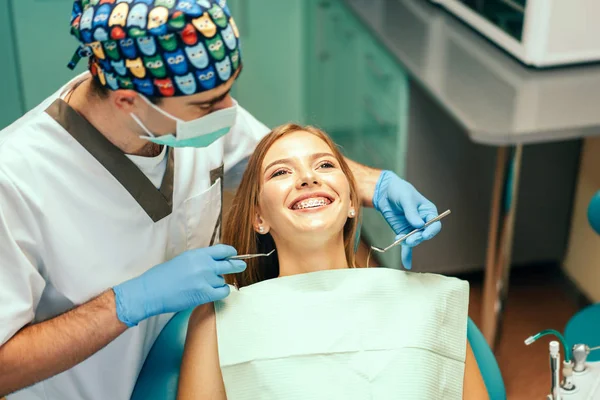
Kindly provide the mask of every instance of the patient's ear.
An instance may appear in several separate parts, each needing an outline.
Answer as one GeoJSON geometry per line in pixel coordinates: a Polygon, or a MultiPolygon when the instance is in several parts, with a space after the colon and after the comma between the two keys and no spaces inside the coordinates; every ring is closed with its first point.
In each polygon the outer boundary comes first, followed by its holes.
{"type": "Polygon", "coordinates": [[[268,224],[263,219],[259,214],[257,214],[255,219],[254,228],[256,232],[260,234],[267,234],[270,228],[268,224]]]}
{"type": "Polygon", "coordinates": [[[354,207],[352,206],[351,206],[348,213],[348,218],[354,218],[356,215],[356,211],[354,207]]]}
{"type": "Polygon", "coordinates": [[[357,213],[357,209],[354,203],[353,204],[352,196],[350,196],[350,204],[348,212],[348,218],[355,218],[358,212],[357,213]]]}

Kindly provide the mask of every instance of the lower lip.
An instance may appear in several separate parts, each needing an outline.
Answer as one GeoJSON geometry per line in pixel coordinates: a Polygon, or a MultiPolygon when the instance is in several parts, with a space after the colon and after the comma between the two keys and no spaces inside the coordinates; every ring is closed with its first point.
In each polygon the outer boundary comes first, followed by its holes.
{"type": "Polygon", "coordinates": [[[323,206],[314,207],[299,209],[292,209],[292,211],[297,212],[314,212],[322,210],[332,205],[334,203],[332,202],[323,206]]]}

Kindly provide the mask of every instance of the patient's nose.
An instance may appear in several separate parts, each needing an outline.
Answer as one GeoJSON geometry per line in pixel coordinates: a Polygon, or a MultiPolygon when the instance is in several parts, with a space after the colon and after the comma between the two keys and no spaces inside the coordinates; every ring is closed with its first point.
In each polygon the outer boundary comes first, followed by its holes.
{"type": "Polygon", "coordinates": [[[320,185],[320,181],[317,175],[312,168],[306,168],[300,173],[300,177],[298,181],[297,188],[301,188],[312,187],[320,185]]]}

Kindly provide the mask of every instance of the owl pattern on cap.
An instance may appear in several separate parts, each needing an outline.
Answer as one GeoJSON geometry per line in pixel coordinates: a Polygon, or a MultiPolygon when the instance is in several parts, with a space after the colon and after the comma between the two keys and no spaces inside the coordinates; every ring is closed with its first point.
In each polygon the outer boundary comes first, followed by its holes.
{"type": "Polygon", "coordinates": [[[71,34],[81,42],[78,57],[89,57],[89,68],[93,76],[104,86],[112,90],[123,89],[133,89],[147,96],[164,97],[191,95],[212,89],[229,80],[241,66],[241,55],[238,29],[224,0],[78,0],[74,2],[71,21],[71,34]]]}

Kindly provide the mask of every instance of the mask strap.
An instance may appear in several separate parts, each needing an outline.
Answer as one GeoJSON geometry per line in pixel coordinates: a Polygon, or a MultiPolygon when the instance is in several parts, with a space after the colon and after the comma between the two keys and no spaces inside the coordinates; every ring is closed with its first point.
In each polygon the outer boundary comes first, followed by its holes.
{"type": "MultiPolygon", "coordinates": [[[[144,130],[147,135],[153,138],[156,136],[142,123],[138,116],[133,113],[130,113],[131,116],[138,125],[144,130]]],[[[148,138],[144,136],[140,136],[140,138],[146,139],[148,138]]]]}
{"type": "Polygon", "coordinates": [[[176,117],[175,117],[159,107],[154,104],[142,94],[141,93],[137,93],[148,105],[165,116],[177,122],[184,122],[184,121],[176,117]]]}

